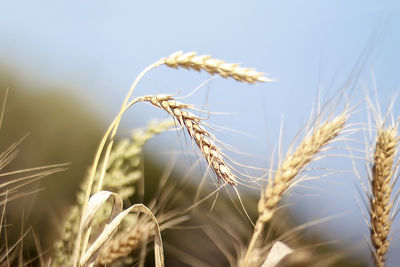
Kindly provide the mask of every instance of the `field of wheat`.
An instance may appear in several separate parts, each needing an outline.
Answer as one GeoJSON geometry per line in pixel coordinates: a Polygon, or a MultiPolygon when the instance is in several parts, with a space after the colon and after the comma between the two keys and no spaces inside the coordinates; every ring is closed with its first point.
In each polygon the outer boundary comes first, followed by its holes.
{"type": "MultiPolygon", "coordinates": [[[[57,172],[68,172],[68,165],[64,163],[33,168],[8,171],[6,167],[15,159],[20,140],[3,151],[0,156],[1,184],[1,239],[0,261],[2,266],[194,266],[361,266],[369,265],[383,266],[390,255],[390,244],[394,236],[391,227],[398,210],[398,192],[393,190],[398,174],[398,148],[399,144],[398,121],[390,107],[382,112],[378,104],[367,95],[364,100],[353,104],[349,88],[339,89],[335,96],[315,110],[309,121],[290,142],[289,148],[285,152],[278,146],[269,166],[254,167],[234,161],[230,156],[231,147],[215,136],[215,127],[207,122],[213,112],[189,103],[190,97],[165,94],[135,96],[135,89],[144,76],[150,76],[153,69],[165,67],[177,69],[184,75],[185,70],[202,72],[248,84],[276,82],[275,80],[253,69],[195,53],[176,52],[150,65],[138,75],[127,94],[118,114],[109,125],[99,143],[85,177],[80,177],[80,187],[72,204],[63,212],[58,223],[52,225],[57,233],[50,247],[43,247],[35,229],[25,225],[18,229],[7,223],[9,204],[15,200],[23,203],[28,194],[41,194],[40,190],[31,190],[29,185],[57,172]],[[360,133],[371,137],[369,141],[361,141],[365,171],[354,168],[355,186],[360,188],[360,212],[365,218],[365,227],[370,233],[367,240],[359,240],[368,243],[370,255],[368,259],[357,259],[331,243],[309,236],[303,231],[328,219],[310,220],[307,224],[293,225],[286,210],[290,202],[284,200],[299,185],[308,179],[324,179],[328,171],[312,176],[311,164],[315,168],[321,159],[334,160],[337,155],[351,162],[359,159],[352,145],[356,140],[353,136],[360,133]],[[144,168],[143,148],[149,140],[166,132],[174,132],[191,145],[187,147],[195,155],[194,160],[185,162],[184,171],[176,174],[174,168],[188,152],[169,158],[169,164],[149,183],[148,173],[144,168]],[[152,121],[144,128],[138,130],[128,139],[117,139],[120,122],[126,112],[142,101],[166,114],[167,119],[163,121],[152,121]],[[369,124],[355,122],[352,117],[363,104],[370,117],[369,124]],[[246,169],[257,169],[262,175],[252,176],[246,169]],[[192,179],[199,167],[203,177],[197,180],[192,179]],[[9,239],[10,232],[18,233],[14,239],[9,239]]],[[[7,115],[8,89],[0,89],[4,92],[0,121],[0,126],[7,115]]]]}

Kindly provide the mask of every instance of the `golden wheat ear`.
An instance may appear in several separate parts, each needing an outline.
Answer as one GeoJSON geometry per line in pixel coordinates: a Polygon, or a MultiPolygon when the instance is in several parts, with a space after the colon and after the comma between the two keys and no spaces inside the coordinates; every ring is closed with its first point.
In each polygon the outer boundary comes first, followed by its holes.
{"type": "Polygon", "coordinates": [[[191,108],[191,105],[178,102],[172,96],[160,95],[153,96],[149,95],[142,98],[143,101],[148,101],[153,105],[162,109],[168,113],[176,119],[182,127],[186,128],[187,131],[192,140],[195,142],[209,166],[215,173],[218,179],[221,179],[228,184],[234,186],[237,184],[235,176],[226,162],[220,149],[216,144],[214,136],[203,126],[202,119],[187,110],[191,108]]]}
{"type": "Polygon", "coordinates": [[[324,122],[321,126],[315,128],[311,135],[304,139],[297,148],[294,153],[286,155],[285,159],[276,172],[273,179],[270,180],[266,188],[263,192],[258,205],[259,219],[265,223],[269,221],[283,195],[293,184],[295,178],[306,165],[311,162],[315,155],[341,132],[344,128],[347,118],[347,114],[343,113],[332,120],[324,122]]]}
{"type": "MultiPolygon", "coordinates": [[[[149,243],[154,239],[153,222],[140,216],[131,227],[115,235],[111,241],[105,245],[96,262],[96,266],[106,266],[109,264],[114,263],[128,257],[132,252],[143,249],[145,250],[149,243]]],[[[160,225],[160,230],[164,230],[175,226],[188,219],[184,216],[179,216],[177,210],[158,214],[157,219],[160,225]]],[[[138,260],[144,260],[143,258],[138,260]]]]}
{"type": "Polygon", "coordinates": [[[271,82],[275,80],[268,78],[264,77],[263,73],[258,72],[251,68],[243,68],[238,65],[240,64],[232,63],[227,63],[221,60],[212,58],[208,55],[197,56],[195,52],[184,53],[181,51],[172,54],[166,58],[163,61],[166,66],[174,68],[178,68],[179,67],[199,71],[204,70],[212,75],[217,74],[225,78],[229,77],[235,79],[236,81],[249,83],[253,84],[256,82],[271,82]]]}
{"type": "Polygon", "coordinates": [[[345,111],[333,119],[326,121],[319,126],[316,126],[300,143],[293,153],[288,153],[281,164],[279,164],[278,168],[273,177],[270,177],[267,187],[262,192],[258,205],[258,218],[245,256],[244,263],[248,262],[252,254],[256,252],[257,249],[256,244],[260,238],[266,223],[270,221],[276,209],[279,202],[287,191],[289,189],[294,185],[296,177],[313,159],[318,152],[339,135],[344,128],[348,117],[347,111],[345,111]]]}
{"type": "Polygon", "coordinates": [[[375,266],[381,267],[385,265],[385,255],[388,250],[390,242],[388,235],[390,231],[393,219],[392,212],[393,201],[391,199],[391,195],[395,180],[394,175],[397,165],[395,163],[395,159],[398,147],[399,138],[396,127],[390,127],[386,129],[382,128],[378,130],[378,134],[375,146],[375,150],[373,155],[372,176],[370,181],[371,185],[371,191],[369,198],[370,234],[370,238],[373,248],[371,251],[375,266]]]}

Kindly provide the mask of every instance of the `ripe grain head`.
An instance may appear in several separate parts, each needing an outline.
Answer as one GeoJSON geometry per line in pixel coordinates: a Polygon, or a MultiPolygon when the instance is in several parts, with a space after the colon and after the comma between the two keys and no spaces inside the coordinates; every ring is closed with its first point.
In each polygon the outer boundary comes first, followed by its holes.
{"type": "Polygon", "coordinates": [[[391,127],[386,129],[379,129],[373,157],[373,161],[371,183],[371,187],[372,191],[369,197],[370,207],[369,213],[370,217],[370,237],[373,248],[372,255],[376,266],[384,266],[385,262],[385,255],[389,247],[390,241],[388,237],[391,227],[393,219],[391,214],[392,210],[392,203],[391,196],[394,180],[394,173],[395,169],[394,162],[398,146],[399,136],[398,136],[396,127],[391,127]]]}
{"type": "Polygon", "coordinates": [[[169,67],[176,68],[180,67],[187,69],[192,69],[198,71],[204,70],[212,75],[217,74],[225,78],[231,77],[237,81],[242,82],[250,83],[252,84],[256,82],[271,82],[275,80],[262,76],[265,74],[256,71],[251,68],[242,68],[237,64],[227,63],[221,60],[212,58],[208,55],[197,56],[195,52],[184,53],[181,51],[172,54],[163,60],[165,65],[169,67]]]}
{"type": "Polygon", "coordinates": [[[229,166],[225,162],[223,155],[220,149],[216,144],[214,136],[203,126],[202,119],[187,110],[193,106],[176,101],[172,96],[164,95],[157,95],[155,96],[147,96],[143,97],[143,101],[147,101],[156,106],[166,111],[178,121],[180,125],[186,129],[191,139],[195,142],[209,166],[214,172],[218,178],[233,186],[237,184],[235,177],[229,166]]]}
{"type": "Polygon", "coordinates": [[[153,227],[153,223],[146,220],[140,219],[134,225],[131,229],[123,231],[113,238],[113,240],[104,247],[99,256],[97,260],[96,265],[101,266],[113,263],[117,260],[127,256],[133,251],[140,248],[144,244],[142,243],[147,243],[148,238],[152,231],[153,227]]]}
{"type": "Polygon", "coordinates": [[[340,133],[344,128],[347,117],[347,113],[343,113],[330,121],[326,121],[320,126],[314,129],[310,135],[301,141],[299,145],[293,153],[287,155],[282,163],[278,168],[273,178],[269,182],[266,188],[263,192],[258,205],[259,219],[262,221],[267,222],[271,217],[278,203],[286,191],[290,188],[294,181],[294,179],[305,166],[312,161],[313,157],[326,145],[340,133]]]}
{"type": "MultiPolygon", "coordinates": [[[[129,219],[131,226],[116,234],[110,242],[102,249],[96,262],[96,266],[107,266],[107,265],[126,258],[134,252],[145,248],[154,238],[153,223],[146,218],[141,216],[142,217],[135,217],[135,220],[129,219]]],[[[177,211],[158,211],[157,220],[159,222],[161,231],[162,230],[173,227],[186,220],[188,217],[179,215],[177,211]]]]}
{"type": "Polygon", "coordinates": [[[281,164],[279,166],[273,177],[270,177],[267,187],[262,191],[260,199],[258,203],[258,218],[255,225],[254,231],[252,236],[243,261],[246,265],[253,257],[253,253],[257,253],[258,248],[257,244],[263,232],[265,224],[271,220],[279,202],[287,190],[294,185],[296,176],[304,169],[307,164],[311,162],[315,155],[325,146],[336,137],[337,137],[344,128],[349,114],[345,111],[331,120],[327,120],[319,126],[315,126],[311,132],[300,143],[293,153],[288,153],[281,164]]]}

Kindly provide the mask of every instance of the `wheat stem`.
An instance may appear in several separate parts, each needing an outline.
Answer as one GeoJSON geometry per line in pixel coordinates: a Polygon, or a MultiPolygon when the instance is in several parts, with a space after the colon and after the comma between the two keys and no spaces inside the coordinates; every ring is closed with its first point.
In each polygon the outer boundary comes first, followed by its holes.
{"type": "MultiPolygon", "coordinates": [[[[110,135],[115,128],[116,125],[118,125],[121,118],[124,113],[132,106],[136,103],[142,101],[142,98],[137,98],[125,105],[111,124],[107,130],[100,143],[97,151],[95,157],[94,162],[90,170],[90,175],[88,180],[88,184],[86,189],[85,196],[82,209],[84,211],[86,210],[88,201],[88,197],[90,197],[91,191],[93,185],[97,167],[104,147],[110,135]]],[[[80,249],[80,243],[82,238],[81,233],[78,232],[78,235],[74,247],[74,267],[78,266],[80,251],[85,251],[80,249]]],[[[84,239],[83,248],[86,248],[90,233],[90,228],[87,229],[84,239]]],[[[83,222],[83,216],[81,216],[81,226],[83,222]]]]}

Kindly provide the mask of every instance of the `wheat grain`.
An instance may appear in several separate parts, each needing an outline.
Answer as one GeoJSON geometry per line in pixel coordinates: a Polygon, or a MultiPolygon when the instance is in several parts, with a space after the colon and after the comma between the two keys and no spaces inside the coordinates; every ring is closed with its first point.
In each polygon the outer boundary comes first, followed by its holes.
{"type": "Polygon", "coordinates": [[[212,58],[208,55],[196,56],[196,52],[183,53],[182,51],[178,51],[163,59],[164,64],[169,67],[176,68],[181,67],[187,69],[192,69],[198,71],[203,70],[213,75],[217,74],[225,78],[231,77],[240,82],[246,82],[252,84],[256,82],[270,82],[274,80],[263,76],[264,74],[256,71],[251,68],[242,68],[237,64],[227,63],[221,60],[212,58]]]}
{"type": "Polygon", "coordinates": [[[375,265],[381,267],[385,265],[385,255],[388,249],[390,242],[387,238],[391,228],[392,220],[391,211],[392,205],[391,198],[391,194],[393,187],[392,176],[393,178],[393,166],[399,138],[395,127],[384,130],[380,129],[378,133],[373,160],[371,185],[372,193],[370,196],[370,209],[369,213],[370,217],[370,236],[371,242],[375,250],[372,253],[375,265]]]}
{"type": "Polygon", "coordinates": [[[152,222],[141,220],[132,228],[129,231],[125,231],[121,233],[106,246],[101,252],[97,261],[97,265],[106,265],[111,263],[118,259],[128,256],[131,252],[141,247],[143,243],[147,240],[153,228],[152,222]]]}
{"type": "Polygon", "coordinates": [[[320,126],[314,129],[308,137],[304,138],[294,152],[295,153],[287,154],[283,162],[278,168],[273,179],[270,179],[266,188],[263,192],[258,203],[258,211],[259,215],[245,256],[244,263],[250,262],[253,252],[257,250],[256,243],[264,229],[264,225],[272,218],[277,206],[283,195],[294,183],[294,179],[305,166],[310,162],[317,153],[343,130],[347,119],[347,113],[345,112],[330,121],[326,121],[320,126]]]}
{"type": "MultiPolygon", "coordinates": [[[[134,217],[127,218],[129,222],[129,228],[127,224],[124,230],[117,233],[114,237],[102,250],[96,262],[98,266],[110,264],[123,259],[128,260],[126,257],[134,251],[137,251],[146,247],[150,241],[154,240],[154,224],[146,218],[134,216],[134,217]]],[[[157,220],[160,225],[160,229],[161,231],[175,226],[187,220],[187,216],[180,215],[177,210],[166,211],[162,208],[156,206],[162,203],[157,203],[162,196],[159,198],[153,199],[153,203],[150,203],[149,206],[153,206],[154,210],[157,210],[157,220]]]]}
{"type": "Polygon", "coordinates": [[[259,219],[265,223],[270,219],[278,203],[283,195],[292,184],[295,178],[298,174],[327,143],[337,136],[344,127],[347,118],[346,114],[341,114],[331,121],[327,121],[318,128],[315,129],[309,137],[304,139],[299,145],[293,154],[287,155],[275,174],[274,179],[268,183],[266,190],[262,194],[262,196],[258,204],[259,219]]]}
{"type": "Polygon", "coordinates": [[[185,128],[200,150],[203,156],[212,170],[213,170],[217,177],[229,184],[233,186],[237,184],[235,177],[228,165],[226,164],[221,151],[220,148],[215,145],[214,138],[202,125],[202,119],[190,112],[183,109],[190,109],[191,105],[178,102],[172,96],[166,95],[160,95],[152,96],[150,95],[142,97],[142,101],[147,101],[155,106],[164,110],[177,119],[181,126],[185,128]]]}

